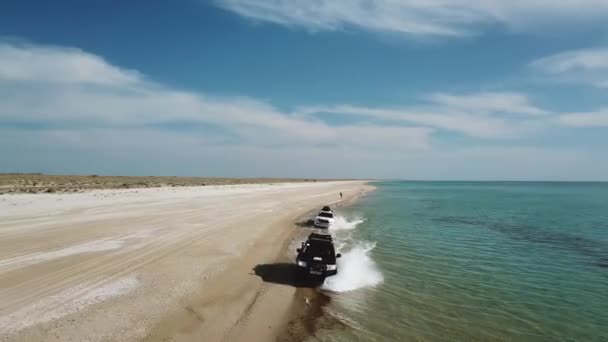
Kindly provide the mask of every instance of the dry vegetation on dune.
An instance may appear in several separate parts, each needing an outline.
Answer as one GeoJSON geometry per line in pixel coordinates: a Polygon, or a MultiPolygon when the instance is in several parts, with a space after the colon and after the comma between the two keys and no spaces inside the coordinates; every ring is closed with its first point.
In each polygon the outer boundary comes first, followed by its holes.
{"type": "Polygon", "coordinates": [[[157,176],[106,176],[90,175],[86,176],[78,175],[50,175],[35,173],[24,174],[20,173],[0,173],[0,194],[11,193],[43,193],[66,192],[80,192],[95,189],[110,189],[133,188],[194,186],[267,183],[290,182],[316,182],[316,179],[291,179],[269,178],[217,178],[195,177],[157,176]]]}

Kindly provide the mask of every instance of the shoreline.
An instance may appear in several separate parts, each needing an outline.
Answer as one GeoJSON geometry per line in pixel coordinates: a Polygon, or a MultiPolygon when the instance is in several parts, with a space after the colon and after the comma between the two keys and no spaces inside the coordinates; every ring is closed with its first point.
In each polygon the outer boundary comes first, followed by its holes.
{"type": "MultiPolygon", "coordinates": [[[[324,312],[323,308],[331,302],[331,297],[317,288],[301,287],[296,289],[292,302],[288,316],[276,337],[276,341],[287,342],[301,342],[314,335],[319,328],[319,323],[323,324],[323,328],[328,328],[336,326],[345,326],[340,320],[332,319],[322,322],[322,319],[327,317],[324,312]]],[[[351,206],[361,199],[377,189],[377,188],[369,183],[365,183],[365,188],[355,195],[330,205],[339,208],[345,208],[351,206]]],[[[314,209],[309,212],[301,216],[298,222],[293,223],[297,225],[304,218],[310,218],[310,214],[314,214],[314,209]]],[[[296,230],[291,238],[292,242],[296,238],[297,232],[296,230]]],[[[282,255],[290,255],[288,250],[284,250],[282,255]]]]}
{"type": "Polygon", "coordinates": [[[102,341],[106,340],[191,341],[241,340],[240,335],[262,341],[276,339],[287,320],[296,291],[295,287],[265,282],[255,273],[256,265],[275,262],[284,256],[298,228],[293,221],[317,207],[335,200],[341,190],[346,198],[367,186],[364,181],[343,182],[293,183],[174,188],[103,190],[72,194],[17,194],[0,196],[0,300],[3,304],[0,320],[0,341],[46,341],[79,340],[102,341]]]}
{"type": "MultiPolygon", "coordinates": [[[[276,283],[262,279],[258,291],[248,307],[239,320],[221,340],[226,341],[240,341],[250,339],[258,341],[302,341],[315,333],[317,320],[323,316],[322,307],[329,303],[330,297],[315,288],[311,288],[292,283],[288,275],[286,279],[281,279],[276,283]],[[305,327],[303,332],[299,331],[301,326],[305,327]]],[[[281,247],[267,263],[257,266],[293,265],[295,256],[294,242],[303,231],[307,237],[309,229],[302,230],[302,223],[307,221],[320,207],[319,203],[311,207],[305,208],[273,229],[280,229],[286,226],[290,227],[282,241],[281,247]]],[[[339,208],[350,206],[362,197],[377,189],[368,182],[362,182],[355,193],[345,192],[342,200],[331,202],[326,202],[323,204],[339,208]]],[[[283,278],[286,274],[281,270],[278,278],[283,278]]],[[[262,278],[262,274],[255,277],[262,278]]]]}

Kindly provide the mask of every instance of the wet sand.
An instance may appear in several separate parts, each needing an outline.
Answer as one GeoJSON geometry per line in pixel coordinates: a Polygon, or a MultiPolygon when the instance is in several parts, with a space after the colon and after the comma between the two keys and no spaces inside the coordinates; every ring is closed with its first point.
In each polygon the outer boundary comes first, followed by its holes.
{"type": "Polygon", "coordinates": [[[333,182],[113,190],[98,190],[73,194],[13,194],[0,196],[0,340],[21,341],[185,341],[254,340],[258,341],[275,340],[292,318],[293,308],[297,301],[296,286],[266,282],[253,269],[258,265],[274,263],[286,256],[291,242],[301,227],[292,224],[306,212],[337,200],[339,190],[348,198],[356,196],[367,187],[363,181],[333,182]]]}
{"type": "MultiPolygon", "coordinates": [[[[303,341],[311,336],[315,336],[316,332],[321,329],[342,329],[347,327],[344,323],[330,315],[325,314],[324,307],[330,303],[331,299],[331,295],[320,290],[319,286],[323,284],[314,283],[304,280],[305,281],[294,282],[296,289],[286,322],[281,328],[275,339],[281,342],[294,342],[303,341]]],[[[297,230],[288,249],[286,249],[279,260],[280,264],[284,263],[291,266],[292,273],[288,279],[295,279],[295,267],[293,267],[293,261],[295,257],[295,249],[304,241],[311,232],[318,231],[313,227],[311,219],[317,211],[312,211],[299,218],[297,224],[301,229],[297,230]]],[[[359,188],[356,193],[350,193],[341,200],[331,206],[335,209],[343,208],[351,205],[361,197],[375,189],[372,185],[367,185],[359,188]]]]}

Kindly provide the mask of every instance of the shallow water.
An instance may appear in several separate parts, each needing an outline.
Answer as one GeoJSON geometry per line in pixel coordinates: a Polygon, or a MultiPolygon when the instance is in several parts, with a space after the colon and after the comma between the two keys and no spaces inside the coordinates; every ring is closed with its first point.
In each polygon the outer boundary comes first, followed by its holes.
{"type": "Polygon", "coordinates": [[[378,190],[342,213],[345,217],[333,231],[341,254],[338,275],[327,280],[323,288],[332,295],[332,303],[326,308],[328,313],[343,322],[348,328],[318,331],[316,338],[326,341],[447,340],[477,341],[500,340],[527,341],[608,341],[608,183],[497,183],[437,182],[386,182],[377,184],[378,190]]]}

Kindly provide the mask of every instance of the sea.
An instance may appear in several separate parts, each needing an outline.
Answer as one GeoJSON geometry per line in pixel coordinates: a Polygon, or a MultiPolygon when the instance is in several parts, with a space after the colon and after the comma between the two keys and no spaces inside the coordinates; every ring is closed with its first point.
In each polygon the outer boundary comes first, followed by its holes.
{"type": "Polygon", "coordinates": [[[320,289],[332,299],[324,309],[326,315],[339,324],[329,324],[317,330],[310,340],[321,341],[608,341],[608,183],[554,182],[413,182],[396,181],[372,183],[378,188],[348,208],[339,210],[336,224],[331,230],[340,254],[338,275],[327,279],[320,289]]]}

